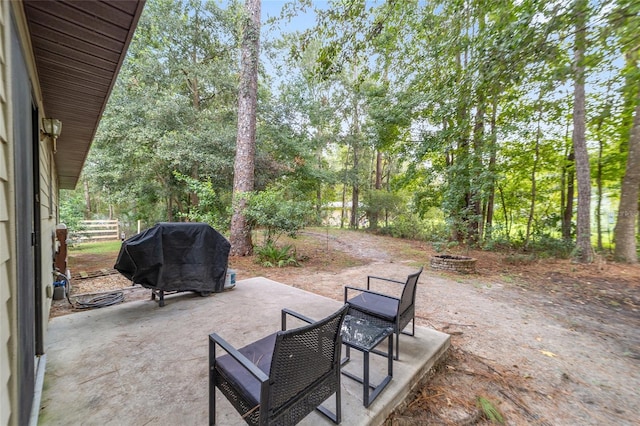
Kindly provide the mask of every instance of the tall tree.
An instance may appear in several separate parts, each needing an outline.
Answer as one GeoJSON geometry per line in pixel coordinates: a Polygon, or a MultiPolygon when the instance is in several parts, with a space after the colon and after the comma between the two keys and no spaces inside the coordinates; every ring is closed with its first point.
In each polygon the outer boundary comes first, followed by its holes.
{"type": "Polygon", "coordinates": [[[245,0],[245,13],[242,38],[241,59],[241,69],[238,98],[238,127],[236,145],[236,154],[234,168],[233,199],[233,211],[230,236],[231,248],[231,254],[243,256],[251,255],[253,250],[250,225],[244,213],[247,201],[246,197],[247,193],[253,191],[255,179],[256,125],[259,51],[260,43],[260,20],[261,0],[245,0]]]}
{"type": "MultiPolygon", "coordinates": [[[[228,9],[222,10],[213,3],[199,0],[155,0],[147,3],[106,110],[87,162],[86,171],[93,189],[106,192],[117,211],[148,224],[160,221],[185,220],[190,210],[199,208],[195,194],[184,181],[176,178],[176,174],[197,177],[206,181],[211,180],[218,194],[227,196],[231,193],[233,174],[233,154],[236,130],[235,113],[237,106],[237,59],[238,45],[233,27],[235,2],[229,2],[228,9]]],[[[228,228],[227,206],[219,200],[215,209],[226,214],[224,220],[215,226],[228,228]]]]}
{"type": "Polygon", "coordinates": [[[620,0],[610,19],[612,26],[619,37],[620,50],[625,55],[625,67],[623,71],[624,84],[623,91],[622,125],[620,127],[622,143],[622,149],[627,144],[627,157],[626,168],[622,181],[617,220],[614,233],[615,241],[615,257],[620,260],[631,263],[638,263],[637,248],[637,231],[636,227],[640,228],[640,78],[640,44],[637,36],[640,29],[640,4],[633,0],[620,0]],[[629,111],[634,110],[633,119],[629,111]]]}
{"type": "Polygon", "coordinates": [[[630,263],[638,263],[638,258],[636,247],[636,217],[638,214],[638,204],[640,184],[640,93],[639,93],[629,143],[626,170],[622,183],[615,234],[615,255],[617,259],[630,263]]]}
{"type": "Polygon", "coordinates": [[[587,150],[586,141],[585,73],[585,65],[587,9],[588,5],[587,0],[576,0],[574,4],[575,22],[574,67],[574,97],[573,120],[573,146],[575,154],[576,175],[578,184],[577,220],[576,231],[576,245],[578,250],[576,258],[581,262],[588,263],[593,260],[593,251],[591,243],[590,212],[591,189],[589,155],[587,150]]]}
{"type": "Polygon", "coordinates": [[[541,89],[537,105],[537,127],[534,139],[534,149],[533,162],[531,172],[531,200],[526,230],[525,241],[525,248],[529,245],[536,204],[537,196],[536,187],[537,189],[537,179],[538,165],[540,161],[540,149],[542,133],[541,127],[542,115],[542,110],[541,101],[544,93],[541,89]]]}

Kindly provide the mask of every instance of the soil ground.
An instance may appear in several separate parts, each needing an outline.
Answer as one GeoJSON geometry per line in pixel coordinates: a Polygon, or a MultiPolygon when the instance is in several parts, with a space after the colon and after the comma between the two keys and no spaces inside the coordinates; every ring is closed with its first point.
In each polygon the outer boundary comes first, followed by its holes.
{"type": "MultiPolygon", "coordinates": [[[[507,424],[564,425],[636,425],[640,409],[640,266],[611,263],[601,258],[589,265],[574,264],[567,260],[533,260],[529,257],[502,253],[477,251],[447,252],[477,258],[477,273],[466,275],[430,270],[429,258],[436,253],[430,244],[373,235],[362,232],[312,229],[295,239],[280,242],[295,245],[301,267],[265,268],[255,263],[255,258],[230,258],[230,267],[237,270],[238,279],[261,276],[342,301],[344,285],[365,286],[367,275],[403,278],[420,266],[426,266],[420,278],[417,299],[417,324],[448,333],[452,336],[452,346],[447,357],[415,391],[413,396],[386,421],[390,425],[456,424],[489,424],[492,411],[507,424]]],[[[117,273],[96,278],[72,280],[72,302],[78,295],[124,288],[125,301],[150,298],[150,290],[138,288],[117,273]]],[[[71,250],[68,261],[72,272],[107,270],[113,267],[117,253],[99,255],[75,254],[71,250]]],[[[75,312],[66,300],[53,301],[52,317],[75,312]]]]}

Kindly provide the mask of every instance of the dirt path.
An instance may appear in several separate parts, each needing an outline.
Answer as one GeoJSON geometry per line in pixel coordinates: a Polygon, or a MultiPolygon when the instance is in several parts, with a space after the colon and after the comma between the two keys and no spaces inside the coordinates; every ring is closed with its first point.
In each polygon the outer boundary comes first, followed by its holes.
{"type": "MultiPolygon", "coordinates": [[[[569,300],[560,292],[549,292],[527,282],[509,283],[487,273],[468,276],[438,273],[427,268],[420,279],[417,306],[418,324],[452,334],[453,344],[451,356],[407,408],[397,413],[390,424],[474,424],[483,418],[477,407],[477,397],[484,397],[496,407],[508,424],[598,425],[609,424],[625,425],[637,424],[640,401],[638,394],[640,387],[640,315],[635,308],[619,309],[614,305],[607,307],[589,301],[578,303],[569,300]]],[[[360,233],[331,239],[329,243],[334,250],[341,251],[370,263],[336,272],[318,272],[281,277],[282,282],[341,300],[344,284],[363,285],[367,275],[404,276],[429,261],[418,253],[398,257],[398,247],[379,237],[360,233]]],[[[310,237],[327,238],[320,234],[306,233],[310,237]]]]}
{"type": "MultiPolygon", "coordinates": [[[[421,266],[426,266],[418,284],[417,324],[452,334],[452,346],[448,357],[403,409],[394,414],[387,423],[395,425],[454,424],[459,425],[488,423],[478,406],[478,398],[485,398],[503,417],[506,424],[573,425],[636,425],[640,409],[640,268],[603,262],[585,266],[554,260],[529,262],[518,257],[488,252],[463,253],[478,258],[478,273],[473,275],[448,274],[431,270],[428,265],[433,249],[427,244],[371,235],[362,232],[309,230],[293,241],[299,254],[307,259],[300,268],[262,268],[250,258],[230,258],[231,267],[238,270],[238,279],[261,276],[342,301],[344,285],[364,286],[368,275],[401,278],[421,266]]],[[[131,285],[123,277],[112,276],[77,284],[76,290],[82,292],[83,288],[108,288],[131,285]]],[[[56,314],[71,313],[61,301],[56,314]]],[[[148,289],[136,297],[148,297],[148,289]]],[[[105,265],[113,265],[113,259],[106,259],[105,265]]]]}

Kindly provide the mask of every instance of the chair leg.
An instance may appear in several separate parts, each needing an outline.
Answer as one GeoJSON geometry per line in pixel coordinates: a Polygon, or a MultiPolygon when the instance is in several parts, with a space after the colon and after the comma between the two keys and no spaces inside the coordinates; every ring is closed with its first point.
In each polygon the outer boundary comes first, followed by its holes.
{"type": "Polygon", "coordinates": [[[210,426],[214,426],[215,424],[216,413],[215,412],[216,408],[215,399],[215,385],[212,387],[210,387],[209,396],[209,424],[210,426]]]}
{"type": "Polygon", "coordinates": [[[341,386],[340,382],[339,382],[336,393],[336,418],[335,423],[340,425],[341,421],[341,386]]]}
{"type": "Polygon", "coordinates": [[[320,405],[315,409],[329,419],[335,424],[341,424],[341,388],[340,371],[338,371],[338,379],[337,389],[335,393],[336,399],[335,414],[326,408],[320,405]]]}
{"type": "Polygon", "coordinates": [[[315,409],[323,415],[336,424],[340,424],[341,420],[341,408],[340,387],[336,392],[336,406],[335,413],[332,412],[324,406],[320,405],[315,409]]]}
{"type": "Polygon", "coordinates": [[[403,331],[402,329],[402,334],[408,335],[411,336],[415,336],[415,318],[413,318],[412,321],[412,331],[411,333],[403,331]]]}
{"type": "Polygon", "coordinates": [[[214,369],[215,355],[215,344],[210,341],[209,348],[209,413],[209,425],[211,426],[215,425],[216,416],[215,391],[216,386],[215,385],[214,369]]]}
{"type": "Polygon", "coordinates": [[[394,359],[397,360],[399,359],[399,335],[402,334],[413,336],[415,336],[415,315],[412,320],[412,332],[410,333],[406,332],[402,330],[397,333],[396,334],[396,355],[394,359]]]}

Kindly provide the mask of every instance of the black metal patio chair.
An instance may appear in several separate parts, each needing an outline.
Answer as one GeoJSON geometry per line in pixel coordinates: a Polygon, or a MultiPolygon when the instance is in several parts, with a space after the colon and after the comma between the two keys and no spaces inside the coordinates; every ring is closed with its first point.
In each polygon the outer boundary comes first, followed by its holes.
{"type": "Polygon", "coordinates": [[[340,331],[348,306],[344,305],[340,310],[317,322],[287,309],[282,309],[282,330],[239,349],[235,348],[215,333],[209,335],[209,425],[215,425],[215,392],[216,386],[250,425],[294,425],[316,409],[337,424],[341,421],[340,375],[341,342],[340,331]],[[311,324],[286,331],[286,315],[292,315],[311,324]],[[333,394],[337,395],[335,413],[319,405],[333,394]],[[227,353],[216,357],[216,346],[221,348],[227,353]]]}
{"type": "MultiPolygon", "coordinates": [[[[409,275],[405,282],[387,278],[372,276],[367,276],[367,288],[365,289],[349,286],[345,286],[344,293],[344,300],[349,306],[349,315],[367,320],[377,325],[393,328],[396,335],[396,354],[394,359],[399,359],[399,333],[415,336],[415,298],[418,279],[423,270],[422,266],[417,272],[409,275]],[[371,290],[371,283],[374,279],[404,285],[400,298],[371,290]],[[411,333],[403,331],[410,322],[412,322],[412,329],[411,333]],[[349,298],[349,291],[360,292],[355,296],[349,298]]],[[[381,355],[385,353],[375,351],[381,355]]]]}

